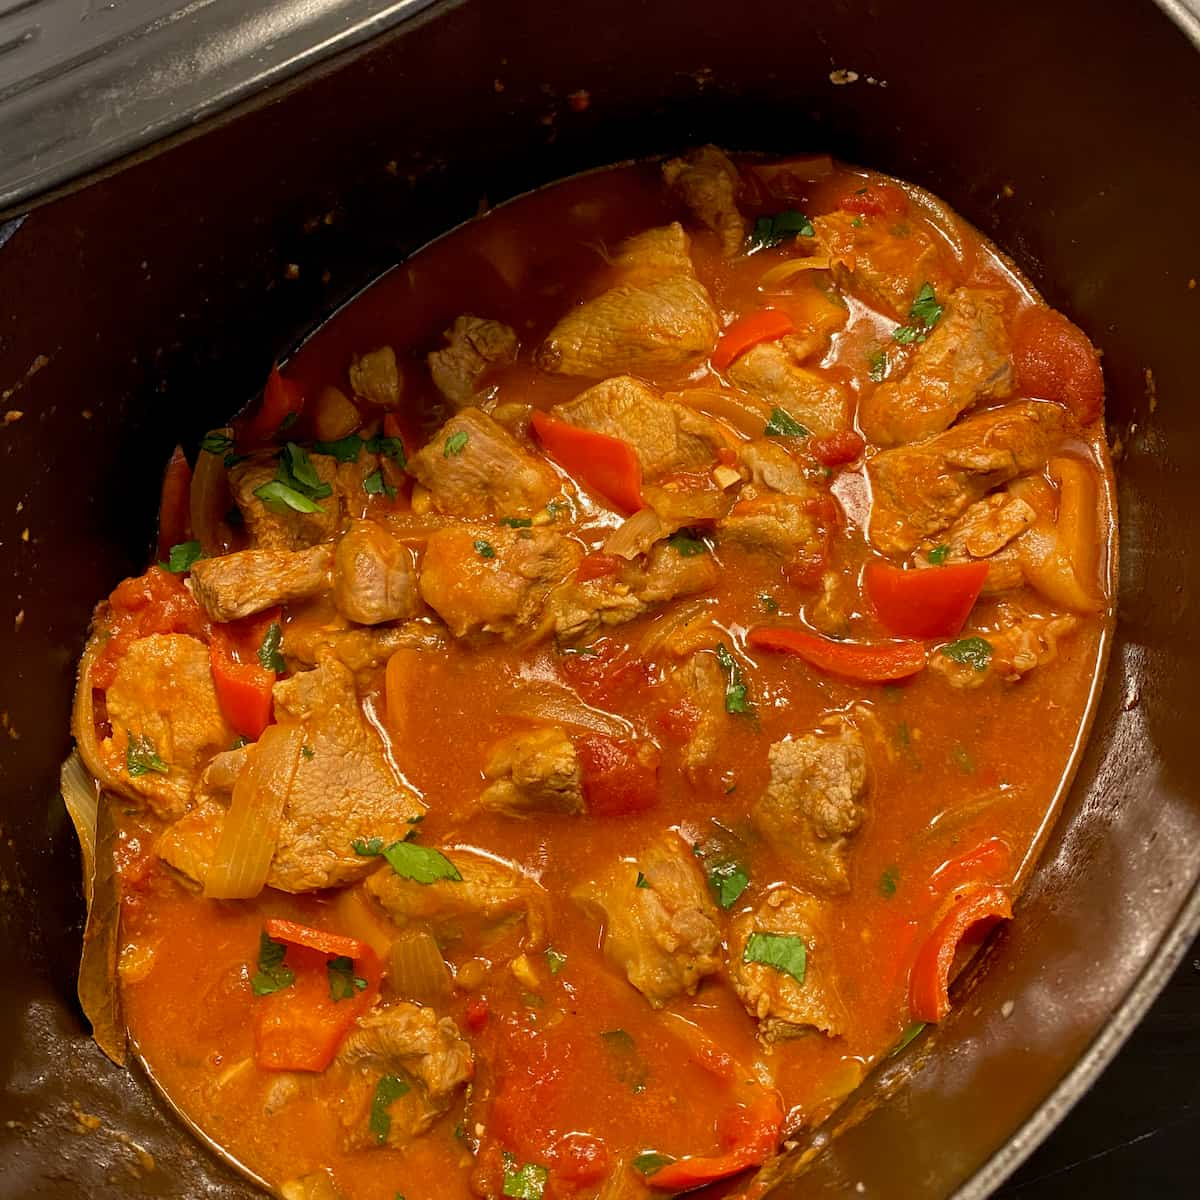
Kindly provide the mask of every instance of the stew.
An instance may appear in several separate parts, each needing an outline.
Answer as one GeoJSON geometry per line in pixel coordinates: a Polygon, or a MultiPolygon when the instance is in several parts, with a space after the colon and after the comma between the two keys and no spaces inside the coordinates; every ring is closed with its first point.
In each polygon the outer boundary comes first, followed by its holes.
{"type": "Polygon", "coordinates": [[[86,772],[68,763],[63,790],[83,841],[91,905],[80,987],[99,1042],[118,1059],[132,1046],[188,1118],[255,1176],[287,1198],[639,1197],[683,1192],[755,1167],[827,1115],[896,1047],[953,1010],[955,976],[989,929],[1010,920],[1087,728],[1111,624],[1116,522],[1097,353],[976,231],[921,189],[820,156],[770,162],[705,147],[677,160],[619,167],[560,183],[475,219],[396,268],[269,375],[262,397],[167,466],[156,561],[101,602],[81,665],[73,730],[86,772]]]}

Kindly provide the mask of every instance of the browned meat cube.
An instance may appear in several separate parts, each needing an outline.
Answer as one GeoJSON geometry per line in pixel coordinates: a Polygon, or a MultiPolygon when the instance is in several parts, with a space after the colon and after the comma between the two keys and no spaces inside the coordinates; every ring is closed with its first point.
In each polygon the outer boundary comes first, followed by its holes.
{"type": "Polygon", "coordinates": [[[732,257],[739,253],[746,238],[746,222],[735,203],[740,180],[737,169],[724,152],[712,145],[693,151],[683,158],[672,159],[663,165],[663,178],[667,185],[677,191],[683,201],[702,223],[719,236],[725,257],[732,257]]]}
{"type": "Polygon", "coordinates": [[[716,655],[709,651],[701,651],[691,655],[686,662],[669,673],[665,682],[669,694],[675,697],[671,709],[684,715],[691,727],[682,754],[682,765],[689,778],[697,783],[714,764],[721,732],[730,718],[725,708],[726,680],[716,655]]]}
{"type": "Polygon", "coordinates": [[[484,767],[484,776],[489,782],[478,800],[481,808],[511,816],[530,816],[554,812],[572,814],[584,811],[580,766],[575,746],[561,727],[550,726],[510,735],[492,747],[484,767]]]}
{"type": "Polygon", "coordinates": [[[966,630],[958,641],[931,656],[930,667],[957,689],[975,689],[995,679],[1010,683],[1018,681],[1032,670],[1056,661],[1060,640],[1071,635],[1079,628],[1080,619],[1073,615],[1041,615],[1029,614],[1014,606],[1001,605],[995,629],[983,629],[976,633],[966,630]],[[971,643],[969,655],[957,650],[967,641],[971,643]]]}
{"type": "Polygon", "coordinates": [[[764,437],[740,444],[738,448],[738,457],[743,475],[747,477],[742,496],[747,498],[766,492],[772,492],[799,496],[816,495],[800,464],[779,441],[764,437]]]}
{"type": "Polygon", "coordinates": [[[1023,400],[979,414],[922,443],[885,451],[870,459],[867,466],[873,500],[868,532],[873,545],[883,553],[908,554],[921,541],[950,526],[973,502],[992,489],[1044,462],[1067,431],[1067,413],[1059,405],[1023,400]]]}
{"type": "Polygon", "coordinates": [[[897,223],[883,218],[862,220],[850,212],[837,211],[814,218],[812,222],[820,251],[832,259],[835,278],[840,285],[882,312],[902,322],[908,319],[911,307],[922,285],[928,282],[939,297],[947,295],[950,279],[943,253],[928,234],[903,222],[897,223]]]}
{"type": "Polygon", "coordinates": [[[349,370],[349,379],[355,395],[371,404],[384,408],[395,408],[401,401],[402,383],[393,349],[388,345],[359,356],[355,355],[349,370]]]}
{"type": "Polygon", "coordinates": [[[689,239],[677,223],[633,237],[623,245],[614,264],[619,282],[600,295],[575,307],[555,325],[536,353],[537,366],[550,373],[598,378],[628,372],[674,371],[698,362],[713,350],[719,331],[718,317],[706,290],[696,277],[689,255],[689,239]]]}
{"type": "Polygon", "coordinates": [[[229,749],[235,735],[220,711],[212,678],[208,648],[196,638],[181,634],[155,634],[133,641],[119,661],[115,678],[106,693],[108,719],[113,735],[99,746],[107,761],[92,770],[105,778],[115,774],[125,795],[148,804],[157,817],[179,817],[189,805],[192,789],[204,765],[215,753],[229,749]]]}
{"type": "Polygon", "coordinates": [[[518,341],[515,330],[500,322],[467,314],[457,318],[451,328],[443,333],[448,346],[427,355],[427,361],[434,383],[445,398],[456,408],[462,408],[475,402],[485,379],[490,371],[511,365],[516,360],[518,341]]]}
{"type": "Polygon", "coordinates": [[[471,525],[437,530],[429,537],[421,567],[419,584],[422,599],[438,614],[457,638],[478,632],[494,633],[508,639],[536,635],[551,623],[545,609],[551,592],[574,572],[583,553],[577,543],[546,528],[513,529],[471,525]]]}
{"type": "MultiPolygon", "coordinates": [[[[268,504],[254,494],[256,490],[274,480],[278,467],[277,456],[255,455],[229,469],[229,481],[232,495],[242,515],[252,548],[271,550],[297,550],[307,548],[332,538],[338,526],[339,510],[336,494],[316,502],[321,511],[314,513],[302,513],[280,504],[268,504]]],[[[322,483],[334,487],[338,464],[332,456],[313,453],[309,458],[322,483]]]]}
{"type": "Polygon", "coordinates": [[[836,988],[836,977],[829,960],[830,940],[827,930],[827,903],[786,884],[772,889],[757,909],[735,918],[729,941],[730,975],[735,990],[750,1014],[760,1021],[760,1035],[767,1043],[799,1036],[813,1029],[832,1037],[844,1033],[848,1015],[836,988]]]}
{"type": "Polygon", "coordinates": [[[404,1002],[382,1007],[360,1017],[343,1042],[330,1072],[336,1083],[344,1132],[343,1145],[346,1150],[359,1150],[380,1144],[377,1133],[371,1126],[372,1107],[380,1079],[387,1076],[401,1080],[406,1089],[385,1106],[389,1124],[384,1141],[389,1146],[402,1147],[430,1129],[474,1075],[473,1053],[453,1020],[421,1005],[404,1002]]]}
{"type": "Polygon", "coordinates": [[[937,554],[939,563],[958,563],[980,560],[987,561],[989,571],[981,592],[988,596],[1021,586],[1024,582],[1018,548],[1011,543],[1036,520],[1035,510],[1023,499],[1006,490],[985,497],[971,505],[947,530],[923,543],[918,552],[928,564],[930,554],[937,554]]]}
{"type": "Polygon", "coordinates": [[[760,343],[735,360],[727,372],[730,380],[749,393],[784,411],[812,433],[823,435],[847,429],[850,421],[850,400],[846,392],[840,385],[801,365],[800,359],[809,346],[805,339],[790,335],[778,341],[760,343]]]}
{"type": "Polygon", "coordinates": [[[694,994],[703,978],[720,970],[720,937],[717,911],[695,858],[678,836],[670,832],[645,847],[634,864],[619,860],[600,876],[575,888],[574,897],[604,920],[604,953],[656,1009],[678,994],[694,994]]]}
{"type": "Polygon", "coordinates": [[[530,452],[508,432],[480,409],[467,407],[447,421],[430,443],[410,459],[409,472],[429,490],[432,505],[438,512],[464,517],[529,515],[540,510],[559,489],[558,479],[549,466],[530,452]]]}
{"type": "Polygon", "coordinates": [[[472,941],[490,939],[497,927],[517,921],[524,921],[526,949],[537,949],[545,944],[547,919],[545,895],[537,883],[512,865],[465,850],[445,849],[440,852],[454,865],[461,879],[439,879],[427,885],[399,876],[387,867],[369,876],[364,887],[393,922],[403,927],[411,922],[430,923],[435,930],[452,930],[472,941]]]}
{"type": "Polygon", "coordinates": [[[965,410],[982,399],[1007,397],[1013,388],[1009,337],[1004,323],[1002,297],[996,293],[960,288],[950,294],[941,319],[914,353],[906,372],[897,380],[881,383],[860,405],[859,418],[864,435],[874,443],[886,446],[916,441],[946,429],[965,410]]]}
{"type": "Polygon", "coordinates": [[[825,558],[826,536],[822,521],[823,505],[810,494],[793,495],[768,493],[751,499],[740,500],[717,526],[720,544],[733,544],[772,555],[782,562],[790,564],[797,579],[805,579],[818,574],[825,558]]]}
{"type": "Polygon", "coordinates": [[[666,603],[679,597],[709,591],[716,587],[720,573],[717,563],[710,553],[688,553],[668,541],[657,543],[643,562],[632,563],[622,571],[622,577],[642,604],[648,606],[666,603]]]}
{"type": "Polygon", "coordinates": [[[416,615],[421,606],[412,551],[375,522],[362,520],[353,523],[338,543],[334,559],[333,592],[336,606],[347,618],[364,625],[374,625],[416,615]]]}
{"type": "Polygon", "coordinates": [[[675,401],[669,400],[647,384],[628,376],[618,376],[591,387],[569,402],[556,406],[552,414],[574,425],[624,440],[634,448],[647,480],[671,473],[711,468],[720,449],[728,444],[728,439],[716,422],[675,401]]]}
{"type": "Polygon", "coordinates": [[[846,728],[835,734],[808,734],[794,740],[777,742],[769,748],[770,784],[752,809],[752,820],[761,834],[793,867],[795,880],[807,889],[824,894],[844,893],[850,886],[846,860],[849,837],[859,828],[864,816],[863,798],[867,780],[867,760],[862,738],[854,729],[846,728]]]}
{"type": "Polygon", "coordinates": [[[240,551],[213,558],[199,560],[192,566],[191,585],[195,598],[211,619],[218,622],[232,621],[278,605],[309,598],[325,590],[329,585],[334,553],[329,545],[319,545],[296,551],[255,549],[240,551]]]}
{"type": "Polygon", "coordinates": [[[577,641],[591,636],[597,629],[615,627],[634,619],[646,611],[648,606],[635,595],[629,583],[621,576],[605,576],[584,581],[574,581],[568,586],[557,590],[551,598],[550,609],[553,614],[555,635],[562,642],[577,641]]]}
{"type": "Polygon", "coordinates": [[[399,649],[431,649],[440,647],[444,642],[444,631],[430,620],[419,620],[396,625],[389,624],[368,628],[350,628],[343,622],[320,626],[303,623],[290,624],[283,631],[283,652],[287,658],[312,667],[324,656],[331,656],[356,672],[383,665],[399,649]]]}

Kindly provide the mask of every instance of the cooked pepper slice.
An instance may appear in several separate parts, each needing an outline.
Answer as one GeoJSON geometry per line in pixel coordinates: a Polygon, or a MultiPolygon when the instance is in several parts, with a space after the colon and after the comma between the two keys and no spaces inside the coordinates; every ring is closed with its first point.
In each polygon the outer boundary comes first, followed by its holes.
{"type": "Polygon", "coordinates": [[[988,565],[984,562],[953,564],[933,568],[905,570],[877,560],[867,565],[864,574],[865,591],[882,623],[893,634],[900,637],[924,639],[957,637],[975,603],[988,573],[988,565]]]}
{"type": "Polygon", "coordinates": [[[778,339],[794,331],[795,326],[790,316],[780,310],[768,307],[735,320],[723,333],[711,357],[711,363],[717,370],[724,370],[737,358],[758,343],[778,339]]]}
{"type": "Polygon", "coordinates": [[[632,513],[643,507],[641,466],[633,447],[622,439],[578,427],[540,411],[534,411],[532,418],[533,428],[545,448],[565,470],[589,488],[599,493],[627,513],[632,513]]]}
{"type": "Polygon", "coordinates": [[[926,666],[926,649],[920,642],[904,642],[869,644],[833,641],[798,629],[781,626],[762,626],[751,630],[748,635],[749,644],[757,648],[795,654],[816,668],[840,677],[867,682],[887,682],[905,678],[921,671],[926,666]]]}
{"type": "Polygon", "coordinates": [[[159,560],[165,560],[172,546],[189,540],[190,530],[190,492],[192,471],[180,446],[176,446],[165,471],[160,502],[157,551],[159,560]]]}
{"type": "Polygon", "coordinates": [[[250,424],[250,433],[255,439],[267,440],[274,437],[289,417],[299,416],[304,404],[304,394],[299,384],[284,377],[276,365],[272,369],[265,386],[260,407],[250,424]]]}
{"type": "Polygon", "coordinates": [[[265,668],[259,660],[258,651],[271,624],[280,620],[278,608],[239,621],[213,624],[210,645],[210,664],[219,706],[230,726],[241,736],[255,741],[272,720],[272,691],[276,678],[275,672],[265,668]]]}

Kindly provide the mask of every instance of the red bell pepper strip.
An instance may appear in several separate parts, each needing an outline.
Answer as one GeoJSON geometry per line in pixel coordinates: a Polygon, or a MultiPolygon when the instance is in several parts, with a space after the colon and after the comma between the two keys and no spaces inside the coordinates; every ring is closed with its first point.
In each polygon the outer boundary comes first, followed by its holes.
{"type": "Polygon", "coordinates": [[[299,384],[282,376],[276,364],[272,369],[264,389],[260,407],[250,424],[249,431],[254,438],[264,440],[273,438],[288,417],[294,415],[298,416],[304,405],[304,396],[299,384]]]}
{"type": "Polygon", "coordinates": [[[865,591],[883,625],[895,636],[920,639],[953,638],[958,635],[978,597],[989,570],[987,562],[976,562],[906,570],[881,562],[874,561],[867,564],[864,574],[865,591]]]}
{"type": "Polygon", "coordinates": [[[920,642],[905,642],[868,644],[833,641],[798,629],[780,626],[762,626],[751,630],[748,635],[748,642],[757,648],[795,654],[822,671],[845,678],[868,682],[887,682],[905,678],[920,672],[926,666],[926,649],[920,642]]]}
{"type": "Polygon", "coordinates": [[[1011,862],[1011,850],[1008,843],[1002,838],[993,836],[957,858],[945,862],[934,871],[930,878],[930,890],[935,896],[943,894],[967,880],[980,880],[1003,878],[1009,870],[1011,862]]]}
{"type": "Polygon", "coordinates": [[[781,310],[768,307],[739,318],[723,331],[710,360],[714,368],[723,371],[737,358],[758,343],[776,340],[794,331],[795,326],[791,317],[781,310]]]}
{"type": "Polygon", "coordinates": [[[256,1065],[265,1070],[323,1071],[332,1061],[342,1041],[360,1015],[373,1005],[378,995],[381,972],[379,960],[374,950],[362,940],[313,929],[285,919],[269,919],[265,927],[271,939],[289,943],[284,963],[294,971],[294,981],[288,986],[254,1001],[256,1065]],[[354,986],[354,995],[336,1001],[331,994],[328,962],[336,956],[352,959],[354,977],[363,981],[365,987],[354,986]]]}
{"type": "Polygon", "coordinates": [[[278,608],[239,621],[213,624],[210,643],[210,664],[219,706],[228,724],[241,736],[255,741],[271,721],[273,688],[277,673],[265,668],[257,657],[271,623],[279,621],[278,608]]]}
{"type": "Polygon", "coordinates": [[[645,1182],[652,1188],[675,1192],[691,1190],[728,1177],[764,1161],[776,1150],[782,1130],[783,1110],[777,1095],[773,1092],[762,1101],[751,1106],[740,1105],[720,1122],[718,1132],[722,1142],[731,1147],[725,1153],[713,1156],[689,1156],[664,1166],[647,1177],[645,1182]]]}
{"type": "Polygon", "coordinates": [[[876,184],[871,186],[861,188],[842,197],[837,204],[840,209],[863,216],[872,215],[881,215],[902,216],[908,212],[908,198],[896,187],[884,184],[876,184]]]}
{"type": "Polygon", "coordinates": [[[541,443],[567,472],[629,514],[643,507],[641,466],[633,447],[622,439],[578,427],[540,411],[534,411],[531,423],[541,443]]]}
{"type": "Polygon", "coordinates": [[[979,885],[956,895],[952,904],[918,952],[910,978],[910,1010],[914,1019],[930,1023],[942,1020],[950,1010],[948,991],[951,971],[956,951],[968,931],[985,923],[987,927],[1012,916],[1011,903],[1007,890],[997,886],[979,885]]]}
{"type": "Polygon", "coordinates": [[[616,816],[642,811],[658,802],[658,768],[657,753],[649,743],[639,744],[630,739],[619,739],[600,734],[585,734],[575,740],[581,771],[582,792],[589,811],[595,815],[616,816]]]}
{"type": "Polygon", "coordinates": [[[158,530],[157,556],[161,560],[165,560],[171,548],[176,545],[190,540],[190,491],[192,471],[180,446],[176,446],[165,471],[161,494],[158,530]]]}
{"type": "Polygon", "coordinates": [[[1059,312],[1039,307],[1021,313],[1014,324],[1012,355],[1017,390],[1023,395],[1064,403],[1082,424],[1087,424],[1100,414],[1103,401],[1104,382],[1097,354],[1086,334],[1059,312]]]}

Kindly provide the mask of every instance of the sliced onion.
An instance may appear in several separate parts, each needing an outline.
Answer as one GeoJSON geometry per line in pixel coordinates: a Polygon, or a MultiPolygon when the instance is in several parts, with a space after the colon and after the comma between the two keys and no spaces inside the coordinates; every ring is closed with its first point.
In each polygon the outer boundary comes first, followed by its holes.
{"type": "Polygon", "coordinates": [[[711,627],[711,602],[707,600],[692,600],[670,609],[650,626],[639,645],[639,657],[648,656],[694,624],[700,623],[705,628],[711,627]]]}
{"type": "Polygon", "coordinates": [[[405,931],[392,944],[389,954],[391,987],[399,999],[433,1007],[443,1004],[449,999],[452,988],[452,977],[436,941],[427,930],[414,928],[405,931]]]}
{"type": "Polygon", "coordinates": [[[96,850],[96,829],[98,813],[99,791],[94,778],[87,770],[77,749],[63,763],[60,772],[61,794],[79,841],[82,861],[84,894],[89,910],[91,905],[91,892],[96,850]]]}
{"type": "Polygon", "coordinates": [[[603,544],[604,553],[628,559],[632,559],[641,554],[647,553],[656,541],[670,535],[674,530],[663,521],[653,508],[647,506],[634,513],[612,532],[603,544]]]}
{"type": "Polygon", "coordinates": [[[759,281],[760,286],[772,287],[784,283],[802,272],[810,270],[830,270],[833,261],[828,255],[814,255],[812,256],[792,259],[776,265],[764,272],[759,281]]]}
{"type": "MultiPolygon", "coordinates": [[[[193,537],[200,542],[205,556],[212,557],[227,553],[234,548],[234,534],[224,517],[232,500],[223,456],[200,449],[192,478],[189,502],[193,537]]],[[[225,428],[214,432],[233,436],[232,428],[225,428]]]]}
{"type": "Polygon", "coordinates": [[[562,685],[545,680],[522,685],[508,694],[500,703],[499,710],[503,714],[549,724],[564,724],[617,738],[631,738],[635,732],[631,723],[621,717],[584,704],[572,690],[562,685]]]}
{"type": "Polygon", "coordinates": [[[762,437],[771,414],[770,406],[763,402],[740,393],[712,388],[697,388],[670,394],[671,398],[680,402],[696,411],[718,419],[746,438],[753,439],[762,437]]]}
{"type": "Polygon", "coordinates": [[[213,899],[249,899],[259,894],[265,884],[276,847],[283,811],[299,762],[306,735],[303,727],[296,725],[270,725],[252,748],[247,762],[234,785],[232,801],[224,822],[219,843],[205,880],[204,896],[213,899]]]}
{"type": "Polygon", "coordinates": [[[93,636],[88,643],[81,661],[72,714],[72,732],[76,740],[77,748],[87,768],[104,788],[123,793],[127,792],[126,782],[112,766],[102,747],[96,726],[93,689],[90,676],[103,643],[98,636],[93,636]]]}
{"type": "Polygon", "coordinates": [[[969,271],[975,256],[973,239],[965,237],[962,220],[939,199],[924,189],[910,183],[900,182],[899,185],[911,203],[929,222],[943,238],[960,269],[969,271]]]}

